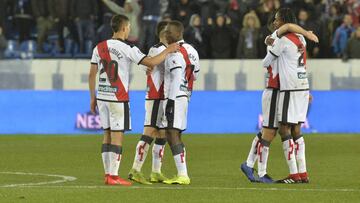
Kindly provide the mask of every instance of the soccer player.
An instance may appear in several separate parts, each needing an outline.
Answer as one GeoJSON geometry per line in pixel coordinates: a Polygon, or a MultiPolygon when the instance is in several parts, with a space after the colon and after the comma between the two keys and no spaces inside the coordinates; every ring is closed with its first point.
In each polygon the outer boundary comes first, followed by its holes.
{"type": "MultiPolygon", "coordinates": [[[[279,122],[279,131],[283,144],[283,148],[285,157],[290,170],[290,174],[287,178],[277,181],[279,183],[291,183],[308,182],[308,177],[306,172],[305,153],[305,143],[300,131],[301,123],[305,122],[309,101],[309,85],[306,70],[306,42],[303,36],[295,33],[289,33],[284,36],[275,40],[273,45],[270,49],[263,62],[264,67],[268,67],[274,60],[277,60],[280,80],[280,87],[278,111],[277,113],[279,122]],[[299,169],[297,163],[298,161],[299,169]]],[[[276,13],[275,18],[274,25],[278,27],[286,22],[296,23],[296,19],[294,13],[288,8],[282,8],[276,13]]]]}
{"type": "MultiPolygon", "coordinates": [[[[249,154],[247,160],[241,166],[242,170],[250,181],[253,182],[259,181],[265,183],[272,183],[273,181],[271,177],[267,175],[266,170],[270,144],[276,135],[278,127],[277,116],[277,106],[279,90],[280,87],[277,63],[275,59],[267,68],[268,72],[266,82],[266,88],[263,92],[262,99],[263,125],[262,131],[257,134],[253,140],[249,154]],[[257,180],[254,175],[254,166],[257,159],[258,163],[258,174],[259,178],[257,180]]],[[[317,36],[310,31],[306,31],[299,26],[295,24],[288,23],[280,26],[280,28],[275,26],[275,28],[278,28],[272,35],[267,37],[264,44],[268,45],[267,49],[269,50],[273,44],[273,41],[280,36],[288,32],[292,32],[302,34],[312,41],[318,42],[317,36]]]]}
{"type": "Polygon", "coordinates": [[[200,69],[199,62],[199,57],[197,51],[190,45],[183,41],[184,26],[178,21],[171,21],[166,27],[166,38],[168,43],[176,43],[180,44],[180,52],[169,54],[165,61],[164,89],[165,99],[165,116],[163,120],[166,131],[167,140],[170,146],[175,162],[177,170],[177,174],[174,178],[164,181],[165,184],[179,184],[186,185],[190,184],[190,179],[188,175],[186,161],[186,153],[185,146],[181,139],[182,132],[186,130],[187,124],[187,119],[188,105],[192,92],[194,79],[195,80],[200,69]]]}
{"type": "Polygon", "coordinates": [[[120,15],[115,15],[111,20],[111,26],[114,34],[112,39],[101,42],[94,48],[91,62],[91,66],[89,76],[89,86],[91,99],[90,104],[91,112],[95,113],[97,106],[100,116],[101,124],[104,130],[104,136],[102,148],[102,157],[105,173],[105,184],[114,185],[123,185],[128,186],[132,183],[122,179],[118,175],[118,171],[122,155],[123,133],[131,129],[128,92],[129,82],[129,71],[131,63],[142,64],[149,67],[153,67],[164,61],[167,55],[178,50],[180,46],[174,43],[158,55],[150,58],[143,54],[137,47],[130,44],[125,41],[128,37],[130,30],[130,25],[129,20],[126,16],[120,15]],[[97,96],[95,89],[97,72],[99,75],[97,90],[97,96]]]}
{"type": "MultiPolygon", "coordinates": [[[[145,103],[145,118],[143,135],[141,137],[136,147],[135,156],[132,168],[129,173],[129,179],[144,184],[151,184],[151,182],[162,182],[167,179],[161,172],[162,161],[166,140],[165,131],[162,125],[164,94],[164,70],[165,72],[164,61],[158,65],[154,67],[153,71],[147,76],[147,91],[145,103]],[[155,138],[155,143],[152,149],[152,171],[150,175],[150,182],[146,180],[145,176],[141,173],[141,169],[146,158],[149,148],[155,138]]],[[[167,44],[164,30],[167,24],[168,23],[163,21],[158,23],[156,31],[160,41],[159,43],[150,48],[148,56],[152,57],[155,56],[166,49],[167,44]]]]}

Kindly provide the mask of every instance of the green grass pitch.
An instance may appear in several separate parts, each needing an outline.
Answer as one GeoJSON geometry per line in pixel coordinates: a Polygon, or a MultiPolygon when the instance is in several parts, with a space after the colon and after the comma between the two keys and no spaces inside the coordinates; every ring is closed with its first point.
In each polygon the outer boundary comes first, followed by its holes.
{"type": "MultiPolygon", "coordinates": [[[[307,165],[311,183],[307,184],[286,185],[250,183],[240,171],[239,166],[246,158],[253,135],[184,135],[183,139],[187,148],[188,171],[192,182],[190,186],[183,186],[156,184],[149,186],[135,184],[131,187],[113,186],[104,186],[103,181],[103,171],[100,153],[100,148],[102,137],[94,135],[76,136],[0,136],[0,202],[158,202],[291,202],[360,202],[360,135],[334,135],[314,134],[305,136],[306,144],[307,165]],[[49,174],[75,177],[77,180],[50,184],[63,178],[59,177],[40,175],[38,174],[49,174]],[[30,174],[12,174],[15,172],[32,173],[30,174]]],[[[279,138],[276,138],[271,146],[268,167],[269,174],[276,179],[285,177],[288,173],[287,167],[279,138]]],[[[120,175],[125,178],[131,167],[134,156],[134,149],[140,135],[127,135],[125,139],[122,162],[120,168],[120,175]]],[[[174,162],[168,145],[165,152],[165,158],[162,171],[169,177],[175,174],[174,162]]],[[[150,174],[151,162],[151,153],[149,153],[143,171],[146,176],[150,174]]]]}

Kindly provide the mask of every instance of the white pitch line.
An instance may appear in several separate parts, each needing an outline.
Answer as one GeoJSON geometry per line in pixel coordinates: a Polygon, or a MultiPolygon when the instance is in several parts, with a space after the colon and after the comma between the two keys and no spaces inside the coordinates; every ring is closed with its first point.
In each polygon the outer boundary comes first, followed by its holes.
{"type": "Polygon", "coordinates": [[[44,176],[49,177],[62,178],[59,180],[49,181],[33,183],[22,183],[16,184],[0,185],[0,188],[19,187],[20,187],[39,186],[44,185],[62,183],[76,180],[77,179],[76,177],[68,176],[53,174],[32,173],[18,172],[0,172],[0,174],[19,175],[38,176],[44,176]]]}
{"type": "Polygon", "coordinates": [[[240,190],[247,191],[245,190],[260,191],[287,191],[310,192],[360,192],[360,189],[355,189],[343,188],[344,189],[337,188],[331,189],[311,188],[273,188],[275,187],[269,188],[257,188],[235,187],[234,188],[228,187],[202,187],[184,186],[178,187],[180,186],[161,186],[157,187],[151,186],[132,186],[128,187],[120,186],[98,186],[94,185],[94,186],[79,185],[57,186],[45,186],[47,185],[39,186],[34,186],[30,185],[32,186],[18,186],[16,187],[33,188],[57,188],[68,189],[66,188],[75,189],[125,189],[123,190],[130,189],[137,189],[164,190],[162,189],[169,190],[240,190]]]}

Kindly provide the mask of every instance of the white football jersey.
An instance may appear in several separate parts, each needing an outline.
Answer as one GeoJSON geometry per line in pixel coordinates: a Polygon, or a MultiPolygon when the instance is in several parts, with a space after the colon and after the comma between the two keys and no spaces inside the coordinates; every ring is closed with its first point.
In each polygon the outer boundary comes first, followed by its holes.
{"type": "MultiPolygon", "coordinates": [[[[270,88],[279,89],[280,87],[279,72],[278,67],[277,60],[274,60],[267,68],[266,83],[266,88],[270,88]]],[[[277,33],[277,29],[276,31],[272,33],[271,38],[273,38],[275,40],[278,38],[277,33]]],[[[267,51],[269,51],[270,50],[272,46],[267,46],[267,51]]]]}
{"type": "Polygon", "coordinates": [[[182,40],[178,42],[180,45],[180,52],[172,53],[168,55],[165,61],[164,89],[165,98],[175,99],[177,97],[181,96],[185,96],[190,97],[193,89],[193,83],[196,79],[199,72],[200,71],[199,58],[197,51],[190,45],[182,40]],[[180,69],[179,78],[171,78],[171,72],[177,69],[180,69]]]}
{"type": "Polygon", "coordinates": [[[93,64],[97,64],[98,66],[99,79],[97,89],[97,99],[107,101],[121,101],[119,102],[129,101],[129,97],[128,93],[129,89],[129,76],[131,64],[132,63],[140,64],[142,60],[146,57],[137,47],[132,45],[127,42],[120,39],[110,39],[100,43],[94,48],[92,57],[91,62],[93,64]]]}
{"type": "MultiPolygon", "coordinates": [[[[163,62],[156,66],[155,66],[153,70],[150,75],[147,76],[147,90],[146,99],[151,99],[149,100],[158,99],[164,99],[164,76],[165,66],[164,62],[163,62]]],[[[148,56],[153,57],[159,54],[166,49],[166,47],[163,43],[159,43],[150,48],[148,56]]]]}
{"type": "Polygon", "coordinates": [[[303,36],[292,33],[288,33],[282,37],[275,40],[274,44],[269,50],[270,53],[277,57],[277,61],[278,65],[280,80],[280,90],[308,90],[309,86],[306,69],[306,42],[303,36]]]}

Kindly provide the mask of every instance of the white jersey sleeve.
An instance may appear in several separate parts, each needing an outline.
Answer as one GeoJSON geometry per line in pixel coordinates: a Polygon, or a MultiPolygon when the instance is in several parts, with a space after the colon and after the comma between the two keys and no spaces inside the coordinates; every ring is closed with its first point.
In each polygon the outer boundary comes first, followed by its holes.
{"type": "Polygon", "coordinates": [[[129,46],[129,48],[127,52],[127,55],[130,60],[134,63],[139,64],[137,65],[141,64],[142,60],[146,57],[146,55],[140,51],[138,47],[134,46],[129,46]]]}
{"type": "Polygon", "coordinates": [[[285,40],[282,36],[282,38],[276,38],[273,44],[269,49],[269,52],[275,56],[276,57],[280,56],[283,51],[285,50],[286,44],[285,40]]]}
{"type": "Polygon", "coordinates": [[[93,50],[93,52],[91,60],[91,64],[98,64],[100,60],[100,58],[98,52],[97,45],[93,50]]]}

